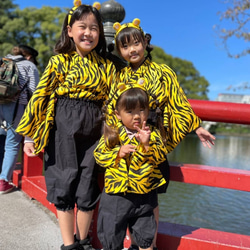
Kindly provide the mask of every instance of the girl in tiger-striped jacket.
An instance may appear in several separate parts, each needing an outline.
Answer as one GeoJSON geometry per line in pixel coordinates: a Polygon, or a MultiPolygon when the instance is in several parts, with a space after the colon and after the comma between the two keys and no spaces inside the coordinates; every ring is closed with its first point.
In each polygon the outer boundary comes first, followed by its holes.
{"type": "MultiPolygon", "coordinates": [[[[140,19],[134,19],[133,23],[126,23],[122,25],[119,23],[114,23],[114,29],[116,30],[115,39],[116,48],[121,57],[129,63],[129,65],[121,70],[117,75],[116,83],[123,82],[137,82],[142,76],[145,80],[145,87],[149,96],[150,115],[149,116],[148,122],[154,125],[157,120],[163,120],[163,124],[166,132],[166,146],[168,154],[174,149],[188,133],[195,131],[204,146],[208,146],[210,148],[214,143],[215,137],[200,126],[201,120],[194,113],[182,89],[179,85],[176,74],[171,68],[166,65],[152,62],[150,52],[152,49],[150,45],[150,36],[145,36],[143,31],[140,26],[140,19]],[[149,54],[145,57],[145,51],[149,54]]],[[[159,166],[168,183],[169,178],[169,169],[167,160],[159,166]]],[[[108,110],[110,116],[109,123],[115,125],[117,122],[116,116],[112,116],[112,110],[113,108],[110,103],[108,110]]],[[[116,92],[117,84],[114,84],[110,93],[111,97],[116,92]]],[[[159,193],[166,192],[167,185],[164,186],[166,187],[158,189],[159,193]]],[[[158,215],[158,206],[155,211],[158,215]]],[[[156,250],[156,241],[155,239],[154,244],[156,250]]]]}
{"type": "MultiPolygon", "coordinates": [[[[103,101],[107,99],[115,68],[111,62],[105,59],[106,46],[102,22],[100,14],[96,8],[88,5],[79,5],[72,8],[66,16],[64,22],[61,36],[55,48],[57,55],[51,57],[35,92],[27,107],[16,131],[30,138],[34,141],[25,140],[24,152],[29,156],[37,155],[44,148],[45,177],[47,190],[47,199],[56,206],[58,219],[63,241],[62,249],[93,249],[88,236],[89,227],[91,223],[93,211],[100,197],[100,192],[97,180],[97,170],[93,152],[101,136],[102,126],[101,118],[102,114],[101,109],[103,101]],[[77,205],[77,215],[75,219],[74,206],[77,205]],[[76,228],[76,237],[74,237],[74,228],[76,228]]],[[[74,3],[79,4],[79,0],[74,3]]]]}
{"type": "Polygon", "coordinates": [[[149,250],[153,249],[152,243],[156,229],[156,224],[153,210],[157,202],[157,194],[156,189],[166,183],[161,172],[157,166],[166,160],[166,148],[164,142],[163,127],[159,125],[159,129],[146,125],[149,111],[149,107],[148,96],[143,86],[144,82],[142,77],[137,84],[128,84],[120,83],[114,96],[111,100],[115,108],[114,112],[119,121],[116,127],[111,127],[105,124],[104,129],[104,133],[94,153],[97,162],[100,166],[105,168],[105,187],[100,201],[98,217],[98,237],[102,244],[104,250],[123,249],[123,243],[128,225],[139,246],[143,249],[149,250]]]}

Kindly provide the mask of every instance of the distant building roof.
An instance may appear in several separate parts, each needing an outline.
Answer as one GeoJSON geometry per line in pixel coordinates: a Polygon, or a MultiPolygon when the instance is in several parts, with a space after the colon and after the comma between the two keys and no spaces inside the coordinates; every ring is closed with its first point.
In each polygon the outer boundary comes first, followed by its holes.
{"type": "Polygon", "coordinates": [[[216,101],[226,102],[239,103],[245,103],[250,104],[250,95],[236,94],[228,94],[220,93],[216,99],[216,101]]]}

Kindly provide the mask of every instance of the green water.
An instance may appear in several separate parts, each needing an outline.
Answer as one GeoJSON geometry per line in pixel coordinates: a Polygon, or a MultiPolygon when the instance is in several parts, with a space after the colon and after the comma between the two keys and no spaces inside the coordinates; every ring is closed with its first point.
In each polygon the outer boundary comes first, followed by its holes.
{"type": "MultiPolygon", "coordinates": [[[[171,181],[166,194],[159,195],[160,213],[160,221],[166,221],[186,225],[242,234],[250,235],[250,193],[240,191],[218,188],[195,185],[176,182],[171,181]]],[[[238,136],[216,136],[216,144],[212,149],[204,148],[196,135],[189,135],[183,140],[173,152],[168,155],[169,162],[191,163],[212,166],[225,167],[239,169],[250,170],[250,137],[238,136]]]]}

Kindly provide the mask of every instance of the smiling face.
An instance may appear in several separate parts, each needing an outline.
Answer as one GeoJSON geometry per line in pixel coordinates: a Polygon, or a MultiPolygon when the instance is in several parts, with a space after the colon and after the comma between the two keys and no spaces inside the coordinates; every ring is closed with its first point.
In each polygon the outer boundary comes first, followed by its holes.
{"type": "Polygon", "coordinates": [[[92,13],[83,16],[81,20],[77,20],[73,23],[72,27],[68,26],[68,33],[69,37],[73,38],[76,48],[76,50],[81,57],[84,57],[96,47],[98,43],[99,39],[100,30],[99,29],[98,23],[95,17],[92,13]]]}
{"type": "Polygon", "coordinates": [[[135,38],[131,35],[130,40],[125,43],[121,44],[120,42],[119,47],[120,55],[128,62],[130,63],[133,69],[136,69],[141,65],[145,58],[144,53],[146,46],[147,45],[143,42],[135,38]]]}

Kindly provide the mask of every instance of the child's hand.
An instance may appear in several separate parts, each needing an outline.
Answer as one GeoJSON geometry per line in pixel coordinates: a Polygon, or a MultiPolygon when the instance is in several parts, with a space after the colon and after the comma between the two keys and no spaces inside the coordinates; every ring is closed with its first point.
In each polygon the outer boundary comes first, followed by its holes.
{"type": "Polygon", "coordinates": [[[130,144],[125,145],[121,146],[120,151],[119,149],[118,156],[119,158],[123,158],[130,154],[131,153],[135,152],[135,149],[136,147],[130,144]]]}
{"type": "Polygon", "coordinates": [[[205,129],[201,127],[200,127],[195,130],[197,131],[195,131],[197,135],[205,148],[207,145],[210,149],[212,144],[213,146],[214,144],[214,142],[216,138],[209,132],[205,129]]]}
{"type": "Polygon", "coordinates": [[[24,146],[23,151],[28,155],[26,156],[33,157],[38,155],[34,154],[35,150],[34,143],[32,142],[28,142],[24,144],[24,146]]]}
{"type": "Polygon", "coordinates": [[[141,130],[139,127],[135,126],[135,128],[138,132],[135,136],[139,142],[143,144],[145,146],[149,146],[149,142],[151,133],[150,129],[147,125],[146,127],[146,121],[144,121],[141,130]]]}

